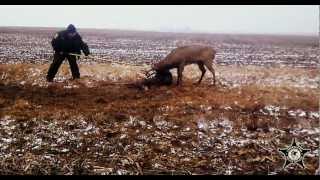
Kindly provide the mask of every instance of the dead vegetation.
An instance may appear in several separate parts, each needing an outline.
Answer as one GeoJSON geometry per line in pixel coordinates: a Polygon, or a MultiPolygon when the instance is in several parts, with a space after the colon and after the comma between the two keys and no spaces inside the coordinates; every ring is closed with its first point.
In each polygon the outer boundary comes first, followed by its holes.
{"type": "Polygon", "coordinates": [[[205,76],[204,83],[198,86],[193,85],[194,79],[198,79],[200,74],[196,66],[186,67],[184,85],[180,87],[173,86],[154,88],[142,91],[128,86],[125,84],[143,78],[142,72],[149,66],[132,66],[111,64],[80,65],[82,77],[79,81],[70,81],[71,76],[67,64],[63,64],[53,84],[45,83],[45,74],[49,64],[39,65],[26,64],[10,65],[1,64],[0,70],[2,78],[0,82],[0,174],[270,174],[313,174],[318,167],[319,127],[319,93],[317,84],[319,77],[315,70],[286,68],[266,68],[251,66],[242,67],[232,66],[220,66],[217,70],[218,87],[209,87],[210,76],[205,76]],[[277,149],[288,145],[295,136],[303,147],[312,150],[305,158],[306,170],[294,165],[284,171],[282,167],[284,160],[277,149]]]}
{"type": "MultiPolygon", "coordinates": [[[[200,44],[209,46],[218,50],[216,61],[219,65],[253,65],[267,67],[279,66],[293,67],[316,68],[318,67],[319,54],[317,37],[313,36],[284,36],[262,35],[205,34],[181,33],[143,32],[136,31],[104,30],[79,29],[82,36],[89,45],[93,54],[96,59],[82,59],[82,63],[87,63],[91,64],[92,62],[105,63],[112,59],[113,62],[126,62],[129,60],[134,64],[154,63],[162,59],[173,49],[182,46],[194,44],[200,44]]],[[[11,28],[0,27],[0,63],[5,64],[27,63],[42,64],[51,62],[53,51],[50,44],[51,39],[54,34],[61,29],[32,27],[30,28],[23,27],[11,28]]]]}
{"type": "MultiPolygon", "coordinates": [[[[81,58],[80,63],[81,80],[77,81],[70,81],[71,75],[68,64],[63,64],[55,79],[55,83],[49,84],[44,80],[49,64],[52,60],[51,36],[59,29],[41,28],[6,28],[0,27],[0,174],[158,174],[313,174],[319,166],[318,158],[319,150],[319,52],[317,38],[305,36],[233,35],[221,34],[193,34],[167,33],[109,30],[79,30],[92,50],[94,58],[81,58]],[[204,44],[218,50],[215,64],[217,87],[209,87],[210,75],[205,76],[200,86],[192,85],[202,74],[195,65],[186,66],[184,72],[184,83],[182,87],[170,86],[140,90],[127,85],[140,80],[144,77],[143,71],[150,68],[147,64],[155,63],[162,59],[174,48],[192,44],[204,44]],[[312,150],[305,157],[306,170],[296,166],[291,166],[287,169],[282,169],[284,159],[277,150],[290,144],[294,136],[303,147],[312,150]]],[[[171,70],[172,75],[176,75],[176,70],[171,70]]]]}

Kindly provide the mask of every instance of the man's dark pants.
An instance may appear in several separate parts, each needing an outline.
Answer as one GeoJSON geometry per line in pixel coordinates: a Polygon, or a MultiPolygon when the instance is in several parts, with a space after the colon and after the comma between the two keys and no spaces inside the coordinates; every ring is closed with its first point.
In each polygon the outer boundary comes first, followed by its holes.
{"type": "Polygon", "coordinates": [[[53,61],[49,68],[47,75],[47,81],[51,81],[53,80],[55,76],[58,71],[58,70],[65,58],[67,58],[68,61],[70,66],[73,78],[74,79],[80,78],[80,74],[78,66],[76,60],[77,62],[77,57],[72,55],[62,55],[58,53],[56,53],[55,52],[53,61]]]}

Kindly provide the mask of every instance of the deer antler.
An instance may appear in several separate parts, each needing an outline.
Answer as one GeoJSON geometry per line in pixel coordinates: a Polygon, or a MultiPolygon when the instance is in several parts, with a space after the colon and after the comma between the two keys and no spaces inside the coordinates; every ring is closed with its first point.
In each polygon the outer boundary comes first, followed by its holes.
{"type": "Polygon", "coordinates": [[[148,78],[156,73],[153,69],[149,69],[151,70],[145,71],[145,74],[147,77],[148,78]]]}

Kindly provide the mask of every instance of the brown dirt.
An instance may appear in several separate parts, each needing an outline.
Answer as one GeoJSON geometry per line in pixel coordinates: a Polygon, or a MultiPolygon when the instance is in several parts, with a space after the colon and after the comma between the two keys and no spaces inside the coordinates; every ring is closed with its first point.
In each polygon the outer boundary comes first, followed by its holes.
{"type": "MultiPolygon", "coordinates": [[[[317,89],[302,90],[285,86],[270,86],[248,85],[233,87],[218,86],[214,87],[205,82],[198,86],[191,84],[195,81],[186,77],[183,86],[179,87],[174,85],[167,87],[153,88],[146,90],[139,90],[120,83],[130,82],[127,78],[121,81],[96,80],[85,77],[76,82],[66,81],[54,83],[47,86],[33,86],[29,83],[24,84],[14,81],[14,77],[20,77],[30,66],[16,65],[17,71],[3,65],[1,69],[6,71],[10,76],[4,80],[0,81],[0,117],[10,116],[20,123],[26,123],[30,130],[40,137],[45,137],[34,132],[43,121],[53,123],[62,123],[72,121],[79,124],[75,117],[82,116],[87,123],[92,123],[101,130],[98,134],[86,135],[83,143],[87,143],[91,150],[80,149],[66,143],[62,146],[70,149],[69,153],[54,156],[67,164],[75,161],[79,163],[72,165],[73,171],[66,170],[63,165],[59,165],[57,174],[104,174],[171,174],[225,174],[227,165],[220,169],[218,159],[231,164],[233,174],[266,174],[281,167],[283,159],[275,149],[290,143],[292,137],[301,137],[300,140],[305,142],[307,137],[292,134],[292,130],[302,128],[318,128],[318,121],[309,117],[309,113],[318,112],[319,104],[317,100],[319,96],[317,89]],[[206,147],[196,134],[199,136],[199,121],[202,117],[207,122],[214,122],[221,123],[225,119],[233,123],[233,132],[224,140],[219,140],[218,135],[210,135],[209,130],[204,130],[205,134],[218,144],[225,144],[234,137],[242,137],[246,139],[257,139],[260,143],[267,139],[274,139],[275,132],[270,129],[274,128],[286,132],[280,137],[281,142],[277,141],[273,145],[269,144],[272,150],[265,152],[260,144],[250,143],[239,148],[232,145],[226,145],[228,153],[224,154],[211,147],[202,155],[187,155],[196,149],[206,147]],[[113,143],[119,142],[135,147],[137,143],[142,143],[143,150],[131,149],[115,149],[108,151],[95,149],[92,143],[101,139],[112,148],[121,148],[113,143]],[[265,114],[261,111],[269,105],[285,108],[279,110],[278,115],[265,114]],[[307,112],[306,117],[293,117],[288,115],[289,110],[299,110],[307,112]],[[143,128],[139,125],[125,125],[134,122],[136,118],[154,127],[150,129],[143,128]],[[179,153],[170,154],[170,148],[182,148],[185,160],[179,158],[179,153]],[[137,140],[142,135],[149,137],[153,142],[137,140]],[[101,151],[107,159],[101,159],[93,154],[101,151]],[[110,160],[111,152],[117,154],[117,161],[110,160]],[[76,88],[65,88],[66,84],[78,85],[76,88]],[[164,135],[158,137],[156,133],[168,133],[169,139],[164,135]],[[164,122],[174,125],[168,126],[156,124],[164,122]],[[184,128],[190,128],[192,132],[184,132],[184,128]],[[94,86],[88,86],[87,81],[93,82],[94,86]],[[247,129],[246,134],[242,132],[243,127],[247,129]],[[247,134],[255,134],[247,138],[247,134]],[[122,134],[129,138],[123,139],[122,134]],[[122,128],[127,129],[123,133],[122,128]],[[79,156],[73,155],[78,152],[79,156]],[[153,166],[158,163],[162,165],[153,166]],[[266,163],[269,157],[270,162],[266,163]]],[[[53,174],[52,166],[45,161],[37,165],[31,165],[27,159],[35,161],[43,155],[52,152],[45,148],[38,150],[28,149],[26,145],[25,149],[28,153],[23,156],[24,162],[16,166],[11,165],[6,158],[6,165],[2,164],[0,169],[1,174],[53,174]],[[23,171],[18,170],[28,166],[34,167],[23,171]]],[[[286,170],[277,170],[277,174],[312,174],[317,167],[316,157],[306,159],[307,165],[306,171],[297,167],[286,170]]],[[[69,132],[73,132],[74,127],[62,125],[69,132]]],[[[227,127],[221,126],[217,132],[223,132],[227,127]]],[[[20,139],[24,136],[25,131],[14,132],[21,135],[20,139]]],[[[312,142],[307,147],[315,151],[315,146],[311,146],[312,142]]],[[[318,143],[313,135],[313,144],[318,143]]],[[[13,159],[18,158],[17,154],[13,155],[13,159]]],[[[17,146],[10,146],[15,151],[17,146]]],[[[58,139],[48,141],[52,143],[58,139]]]]}

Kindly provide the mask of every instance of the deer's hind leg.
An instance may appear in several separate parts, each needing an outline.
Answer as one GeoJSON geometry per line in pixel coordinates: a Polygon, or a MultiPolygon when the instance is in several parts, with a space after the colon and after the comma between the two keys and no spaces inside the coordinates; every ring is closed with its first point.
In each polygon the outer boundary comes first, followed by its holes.
{"type": "Polygon", "coordinates": [[[214,86],[216,81],[215,80],[215,72],[212,66],[212,61],[205,61],[204,64],[212,74],[213,78],[213,82],[214,86]]]}
{"type": "Polygon", "coordinates": [[[206,72],[206,70],[203,63],[201,61],[200,63],[199,61],[198,66],[202,73],[200,78],[197,83],[198,84],[200,84],[206,72]]]}

